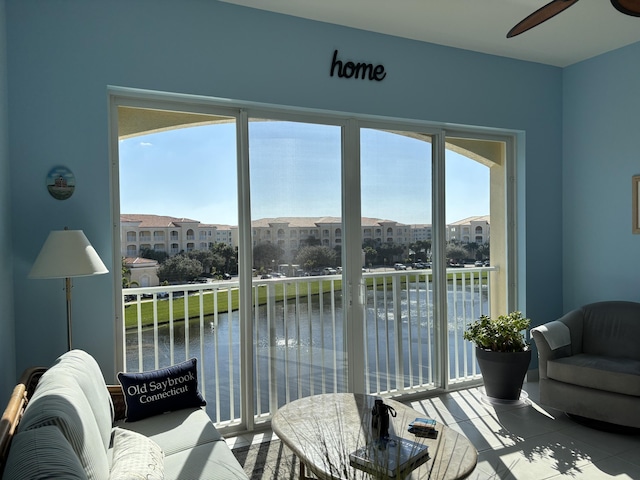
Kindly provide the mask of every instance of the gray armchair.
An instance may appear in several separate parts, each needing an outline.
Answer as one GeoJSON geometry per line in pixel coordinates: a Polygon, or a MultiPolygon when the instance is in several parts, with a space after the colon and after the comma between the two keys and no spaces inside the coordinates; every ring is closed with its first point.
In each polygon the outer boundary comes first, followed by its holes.
{"type": "Polygon", "coordinates": [[[640,428],[640,303],[619,301],[607,301],[587,305],[572,311],[555,321],[533,328],[531,333],[538,350],[540,400],[541,404],[572,414],[609,423],[640,428]]]}

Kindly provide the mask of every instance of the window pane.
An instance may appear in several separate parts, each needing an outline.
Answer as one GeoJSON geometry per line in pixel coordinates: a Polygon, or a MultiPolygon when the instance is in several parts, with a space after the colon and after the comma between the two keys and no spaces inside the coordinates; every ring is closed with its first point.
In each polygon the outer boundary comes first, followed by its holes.
{"type": "MultiPolygon", "coordinates": [[[[463,333],[467,325],[489,311],[489,272],[484,263],[489,260],[490,212],[490,169],[486,164],[449,149],[446,152],[446,257],[448,272],[447,298],[449,365],[449,381],[454,382],[460,381],[478,374],[473,344],[463,339],[463,333]]],[[[472,141],[479,145],[481,141],[472,141]]]]}
{"type": "Polygon", "coordinates": [[[255,120],[249,123],[251,201],[254,284],[255,343],[257,347],[255,369],[256,415],[271,411],[291,400],[316,393],[344,391],[345,387],[343,344],[342,279],[338,274],[341,261],[341,128],[336,126],[277,121],[255,120]]]}
{"type": "Polygon", "coordinates": [[[237,274],[237,260],[231,232],[238,224],[237,185],[236,125],[234,119],[211,116],[128,108],[121,111],[125,125],[139,127],[137,133],[119,142],[121,238],[125,286],[155,287],[140,294],[126,296],[135,299],[124,306],[125,324],[125,369],[129,371],[152,370],[196,356],[200,370],[199,385],[207,400],[207,412],[217,422],[235,420],[240,414],[239,310],[228,309],[234,303],[225,301],[231,293],[237,294],[237,283],[220,281],[224,273],[237,274]],[[170,128],[156,133],[144,134],[145,127],[154,132],[159,125],[170,128]],[[211,122],[207,125],[189,126],[193,122],[211,122]],[[171,126],[167,119],[177,121],[171,126]],[[149,259],[159,262],[156,266],[149,259]]]}
{"type": "Polygon", "coordinates": [[[365,356],[367,391],[373,393],[433,386],[433,358],[434,340],[432,299],[433,289],[431,270],[431,139],[428,135],[405,132],[361,129],[361,177],[363,250],[366,267],[364,279],[367,288],[365,336],[367,340],[365,356]]]}

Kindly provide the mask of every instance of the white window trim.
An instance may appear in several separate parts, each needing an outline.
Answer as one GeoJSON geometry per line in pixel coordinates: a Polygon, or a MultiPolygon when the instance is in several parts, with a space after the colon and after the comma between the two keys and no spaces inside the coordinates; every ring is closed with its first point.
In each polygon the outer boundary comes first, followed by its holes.
{"type": "MultiPolygon", "coordinates": [[[[475,127],[457,127],[442,123],[303,108],[297,108],[200,96],[175,94],[109,86],[107,90],[109,106],[110,178],[112,197],[112,214],[114,271],[118,271],[121,254],[118,131],[118,107],[123,106],[225,116],[236,119],[238,154],[238,204],[239,252],[242,259],[251,258],[252,242],[251,233],[248,143],[248,118],[262,118],[340,126],[343,130],[343,237],[353,251],[343,250],[345,270],[351,281],[348,293],[353,300],[359,295],[361,276],[360,256],[355,251],[362,244],[360,220],[359,128],[369,128],[419,132],[431,136],[433,160],[432,170],[433,186],[434,204],[432,216],[434,251],[434,273],[442,280],[446,275],[443,256],[438,254],[438,249],[444,248],[446,233],[444,202],[444,156],[447,136],[504,142],[506,147],[506,228],[508,296],[507,305],[508,310],[516,309],[518,296],[517,287],[516,217],[518,196],[516,190],[517,139],[522,132],[475,127]]],[[[116,295],[116,369],[121,370],[124,364],[123,338],[122,295],[116,295]]],[[[247,292],[241,300],[241,308],[251,311],[251,264],[243,264],[241,260],[240,271],[244,272],[241,290],[247,292]]],[[[252,405],[252,385],[244,385],[244,406],[252,405]]],[[[363,317],[361,301],[354,301],[355,309],[349,313],[355,319],[363,317]]],[[[436,380],[445,386],[447,365],[439,365],[440,378],[436,380]]],[[[436,310],[443,299],[446,305],[446,292],[437,292],[436,310]]],[[[114,291],[118,292],[122,287],[120,279],[114,274],[114,291]]],[[[243,357],[244,368],[252,368],[253,363],[251,357],[243,357]]],[[[344,322],[352,329],[363,328],[356,322],[344,322]]],[[[442,348],[446,349],[446,331],[441,333],[442,348]]],[[[352,383],[351,388],[355,391],[364,391],[352,383]]],[[[433,311],[437,319],[443,313],[433,311]]],[[[351,355],[350,360],[358,359],[358,355],[351,355]]],[[[252,423],[252,417],[247,415],[246,420],[252,423]]],[[[358,377],[352,374],[349,379],[358,377]]]]}

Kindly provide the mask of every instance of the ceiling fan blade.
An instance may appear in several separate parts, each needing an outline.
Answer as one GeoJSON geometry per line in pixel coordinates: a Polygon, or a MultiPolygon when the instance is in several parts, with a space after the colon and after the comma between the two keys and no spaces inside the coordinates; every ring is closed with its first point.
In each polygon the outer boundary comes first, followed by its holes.
{"type": "MultiPolygon", "coordinates": [[[[507,34],[507,38],[510,38],[520,34],[542,23],[568,8],[579,0],[553,0],[530,15],[513,27],[507,34]]],[[[622,3],[632,3],[636,4],[640,3],[639,1],[634,2],[631,0],[618,0],[622,3]]],[[[615,7],[615,0],[611,0],[615,7]]]]}
{"type": "Polygon", "coordinates": [[[634,16],[640,16],[640,0],[611,0],[612,5],[619,11],[627,15],[634,16]]]}

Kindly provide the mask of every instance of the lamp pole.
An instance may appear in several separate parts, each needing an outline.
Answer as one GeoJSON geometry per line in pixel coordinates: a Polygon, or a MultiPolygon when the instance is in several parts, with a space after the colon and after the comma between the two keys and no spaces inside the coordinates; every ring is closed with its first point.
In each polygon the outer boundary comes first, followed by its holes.
{"type": "Polygon", "coordinates": [[[71,308],[71,294],[72,282],[70,277],[65,277],[66,302],[67,319],[68,337],[68,351],[72,350],[72,331],[71,308]]]}

